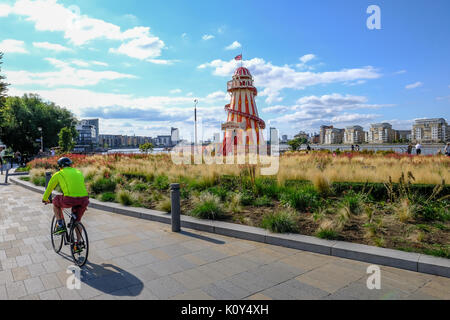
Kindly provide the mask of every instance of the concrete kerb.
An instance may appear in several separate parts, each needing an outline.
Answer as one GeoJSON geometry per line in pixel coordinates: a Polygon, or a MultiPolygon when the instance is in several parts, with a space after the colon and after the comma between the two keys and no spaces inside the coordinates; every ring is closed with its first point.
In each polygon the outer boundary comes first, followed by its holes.
{"type": "MultiPolygon", "coordinates": [[[[426,255],[364,245],[339,241],[330,241],[308,236],[296,234],[275,234],[260,228],[218,221],[202,220],[193,217],[181,215],[181,227],[248,240],[328,255],[370,263],[388,266],[424,273],[436,275],[450,278],[450,260],[426,255]]],[[[170,214],[143,208],[126,207],[116,203],[106,203],[90,198],[90,207],[100,210],[167,224],[171,223],[170,214]]],[[[29,190],[43,194],[45,190],[26,181],[11,177],[12,182],[29,190]]]]}

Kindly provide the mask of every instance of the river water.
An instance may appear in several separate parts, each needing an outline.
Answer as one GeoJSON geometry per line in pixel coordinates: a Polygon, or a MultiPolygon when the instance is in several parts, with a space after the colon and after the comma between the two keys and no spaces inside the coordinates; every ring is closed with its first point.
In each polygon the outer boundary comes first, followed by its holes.
{"type": "MultiPolygon", "coordinates": [[[[393,145],[372,145],[364,144],[360,146],[360,151],[365,150],[369,150],[376,151],[380,150],[387,151],[392,150],[398,153],[406,153],[408,145],[401,145],[397,144],[393,145]]],[[[436,155],[439,151],[443,152],[445,145],[422,145],[422,155],[436,155]]],[[[334,151],[338,149],[342,151],[351,151],[351,145],[311,145],[311,148],[316,149],[314,150],[321,149],[325,149],[329,150],[334,151]]],[[[415,147],[413,146],[412,154],[415,154],[415,147]]],[[[305,147],[301,148],[304,149],[305,147]]]]}
{"type": "MultiPolygon", "coordinates": [[[[372,151],[384,150],[385,151],[392,150],[398,153],[406,153],[407,147],[409,145],[402,145],[398,144],[392,145],[374,145],[364,144],[360,146],[360,150],[374,150],[372,151]]],[[[351,145],[311,145],[311,148],[315,150],[324,149],[334,151],[338,149],[342,151],[351,151],[351,145]]],[[[442,153],[445,145],[422,145],[422,155],[436,155],[440,149],[442,153]]],[[[126,153],[128,154],[133,153],[138,154],[143,153],[138,149],[112,149],[107,152],[108,154],[115,153],[126,153]]],[[[153,154],[168,153],[170,152],[162,148],[156,148],[150,153],[153,154]]],[[[286,144],[280,144],[280,151],[284,151],[289,150],[289,146],[286,144]]],[[[305,150],[307,146],[303,145],[301,150],[305,150]]],[[[413,147],[413,154],[415,154],[415,147],[413,147]]]]}

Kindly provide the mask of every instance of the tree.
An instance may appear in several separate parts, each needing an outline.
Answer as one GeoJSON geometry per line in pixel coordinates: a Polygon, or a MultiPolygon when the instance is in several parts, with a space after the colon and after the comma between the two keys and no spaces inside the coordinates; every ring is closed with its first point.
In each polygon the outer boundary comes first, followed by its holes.
{"type": "Polygon", "coordinates": [[[0,132],[0,139],[15,151],[19,151],[23,154],[36,154],[40,148],[40,144],[41,132],[39,132],[38,127],[42,127],[42,132],[44,144],[44,148],[57,146],[59,141],[58,134],[62,128],[66,127],[71,128],[75,128],[76,120],[73,114],[66,109],[60,107],[51,102],[44,102],[38,95],[32,94],[26,94],[22,97],[7,97],[4,105],[0,107],[0,126],[2,129],[0,132]]]}
{"type": "Polygon", "coordinates": [[[146,143],[139,145],[139,148],[141,152],[148,153],[150,151],[152,151],[154,147],[152,143],[146,142],[148,143],[146,143]]]}
{"type": "MultiPolygon", "coordinates": [[[[7,88],[8,84],[7,83],[2,80],[4,80],[7,78],[0,74],[0,107],[3,106],[6,98],[6,93],[8,89],[7,88]]],[[[0,66],[2,63],[3,53],[0,52],[0,66]]],[[[1,71],[1,66],[0,68],[0,73],[1,71]]]]}
{"type": "Polygon", "coordinates": [[[300,142],[298,138],[294,139],[293,139],[287,142],[287,143],[290,147],[292,151],[295,151],[299,149],[300,147],[300,142]]]}
{"type": "Polygon", "coordinates": [[[74,127],[68,128],[70,127],[66,127],[62,128],[58,135],[59,139],[59,148],[60,146],[62,152],[65,153],[71,152],[74,149],[75,145],[75,141],[78,135],[78,133],[75,129],[74,127]]]}

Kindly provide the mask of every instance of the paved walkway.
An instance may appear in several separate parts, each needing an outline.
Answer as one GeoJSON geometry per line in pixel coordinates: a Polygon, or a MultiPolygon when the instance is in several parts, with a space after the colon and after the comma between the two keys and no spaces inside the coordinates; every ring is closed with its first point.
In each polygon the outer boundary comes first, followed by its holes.
{"type": "Polygon", "coordinates": [[[90,237],[91,249],[88,263],[83,271],[81,289],[69,290],[66,286],[68,265],[72,265],[67,247],[63,249],[63,257],[53,252],[49,239],[50,219],[52,215],[51,207],[41,205],[39,195],[15,185],[0,185],[0,299],[450,299],[450,279],[381,266],[381,290],[369,290],[366,286],[366,270],[369,264],[206,233],[186,229],[182,234],[173,234],[167,225],[90,209],[86,212],[84,220],[90,237]]]}

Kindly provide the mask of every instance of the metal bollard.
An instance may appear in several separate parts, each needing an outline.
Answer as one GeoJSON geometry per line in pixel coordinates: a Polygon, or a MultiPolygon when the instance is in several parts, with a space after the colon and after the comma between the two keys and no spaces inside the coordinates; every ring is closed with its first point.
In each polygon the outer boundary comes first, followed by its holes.
{"type": "MultiPolygon", "coordinates": [[[[45,172],[45,180],[46,180],[45,184],[45,188],[47,188],[52,175],[51,172],[45,172]]],[[[52,198],[52,194],[50,194],[49,199],[51,202],[52,198]]]]}
{"type": "Polygon", "coordinates": [[[10,169],[6,168],[5,183],[6,185],[8,182],[8,180],[9,170],[10,169]]]}
{"type": "Polygon", "coordinates": [[[171,191],[171,218],[172,232],[180,232],[181,230],[180,213],[181,215],[180,204],[180,185],[177,183],[175,183],[170,185],[171,191]]]}

